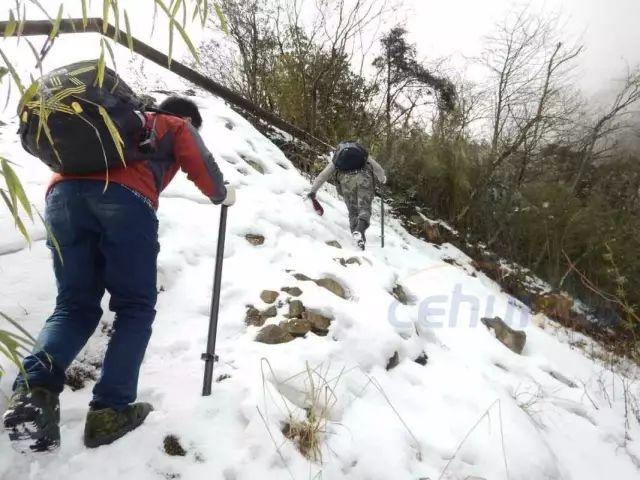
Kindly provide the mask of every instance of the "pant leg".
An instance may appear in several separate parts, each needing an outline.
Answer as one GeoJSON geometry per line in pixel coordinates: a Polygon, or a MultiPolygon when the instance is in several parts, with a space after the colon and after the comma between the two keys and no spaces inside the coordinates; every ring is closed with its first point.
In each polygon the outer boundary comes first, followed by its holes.
{"type": "Polygon", "coordinates": [[[56,185],[47,197],[45,214],[48,225],[60,248],[61,258],[49,239],[47,243],[52,252],[53,264],[58,292],[54,312],[45,323],[32,354],[25,358],[23,364],[26,375],[19,375],[14,384],[14,389],[24,384],[41,386],[58,393],[62,391],[65,378],[65,371],[96,329],[102,314],[100,302],[104,292],[104,285],[102,281],[103,259],[98,248],[99,238],[98,227],[75,181],[65,181],[56,185]]]}
{"type": "Polygon", "coordinates": [[[117,184],[109,185],[106,194],[96,199],[94,207],[102,227],[103,233],[100,244],[100,249],[105,259],[105,285],[111,296],[110,309],[116,314],[112,335],[104,359],[101,376],[93,391],[92,404],[120,409],[136,400],[139,371],[151,333],[152,324],[155,317],[157,256],[159,248],[158,239],[158,224],[155,212],[133,193],[117,184]]]}
{"type": "Polygon", "coordinates": [[[365,237],[365,233],[369,226],[372,213],[372,204],[375,193],[375,187],[372,173],[367,168],[363,172],[356,175],[357,179],[357,198],[356,202],[357,220],[356,230],[362,233],[363,238],[365,237]]]}
{"type": "Polygon", "coordinates": [[[344,201],[348,211],[350,230],[352,234],[355,230],[356,232],[358,221],[358,188],[356,179],[354,175],[342,174],[339,178],[340,187],[344,201]]]}

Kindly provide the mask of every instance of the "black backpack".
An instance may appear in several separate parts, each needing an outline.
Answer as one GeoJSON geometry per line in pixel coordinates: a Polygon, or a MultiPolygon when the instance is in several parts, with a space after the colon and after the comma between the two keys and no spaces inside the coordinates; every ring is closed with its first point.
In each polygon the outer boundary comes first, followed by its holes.
{"type": "Polygon", "coordinates": [[[338,171],[347,172],[358,170],[365,166],[369,155],[367,151],[361,145],[356,142],[344,142],[340,144],[339,149],[333,159],[333,163],[338,171]]]}
{"type": "Polygon", "coordinates": [[[66,174],[84,174],[100,172],[116,166],[123,166],[123,158],[134,158],[139,151],[139,144],[144,132],[144,104],[124,81],[111,69],[105,68],[103,83],[99,86],[97,80],[99,64],[95,61],[85,61],[72,64],[55,70],[35,82],[27,92],[20,106],[20,134],[23,148],[44,162],[55,172],[66,174]]]}

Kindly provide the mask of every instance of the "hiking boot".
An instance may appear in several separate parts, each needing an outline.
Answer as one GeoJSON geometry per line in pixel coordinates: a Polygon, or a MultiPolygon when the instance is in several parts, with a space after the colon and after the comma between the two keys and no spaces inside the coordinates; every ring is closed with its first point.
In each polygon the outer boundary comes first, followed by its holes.
{"type": "Polygon", "coordinates": [[[21,453],[32,452],[43,452],[55,450],[60,444],[60,433],[59,426],[60,416],[58,395],[40,387],[34,387],[29,390],[24,386],[15,391],[10,400],[6,411],[3,416],[3,424],[8,433],[13,448],[21,453]]]}
{"type": "Polygon", "coordinates": [[[152,405],[145,403],[135,403],[128,406],[123,411],[118,411],[111,408],[96,409],[92,409],[88,412],[85,425],[84,436],[85,447],[94,448],[111,443],[133,430],[142,424],[148,415],[153,409],[152,405]]]}
{"type": "Polygon", "coordinates": [[[361,232],[357,231],[353,231],[353,238],[355,243],[357,247],[364,251],[365,248],[365,240],[361,232]]]}

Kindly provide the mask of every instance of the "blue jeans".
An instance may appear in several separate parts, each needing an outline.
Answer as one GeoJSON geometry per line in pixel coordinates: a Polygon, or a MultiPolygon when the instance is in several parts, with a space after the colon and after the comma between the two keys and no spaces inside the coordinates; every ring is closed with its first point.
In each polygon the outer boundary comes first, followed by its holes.
{"type": "MultiPolygon", "coordinates": [[[[122,409],[135,400],[140,366],[151,334],[151,328],[155,315],[158,242],[158,222],[154,211],[143,199],[119,184],[110,183],[105,191],[105,182],[90,180],[66,180],[55,185],[46,200],[46,216],[47,222],[60,248],[62,259],[50,241],[58,293],[55,310],[42,329],[36,348],[23,362],[29,386],[40,386],[59,393],[63,388],[66,370],[96,329],[102,316],[101,301],[106,289],[111,295],[109,307],[115,314],[113,330],[104,359],[100,378],[94,388],[92,405],[102,408],[107,407],[122,409]]],[[[14,389],[26,382],[20,374],[15,382],[14,389]]]]}

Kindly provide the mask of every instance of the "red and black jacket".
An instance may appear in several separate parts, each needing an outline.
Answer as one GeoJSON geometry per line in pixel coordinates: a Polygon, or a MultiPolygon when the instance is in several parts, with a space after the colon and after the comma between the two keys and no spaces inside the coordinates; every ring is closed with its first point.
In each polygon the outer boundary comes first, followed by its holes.
{"type": "Polygon", "coordinates": [[[111,168],[108,172],[104,172],[82,175],[71,175],[55,174],[50,182],[49,189],[58,182],[73,179],[98,179],[121,184],[139,193],[150,201],[157,210],[159,195],[173,179],[179,169],[185,172],[187,176],[198,188],[206,196],[215,204],[221,203],[227,194],[223,181],[223,177],[212,155],[205,146],[201,137],[191,123],[181,118],[162,114],[146,113],[147,128],[152,129],[155,151],[148,159],[129,160],[126,167],[111,168]]]}

